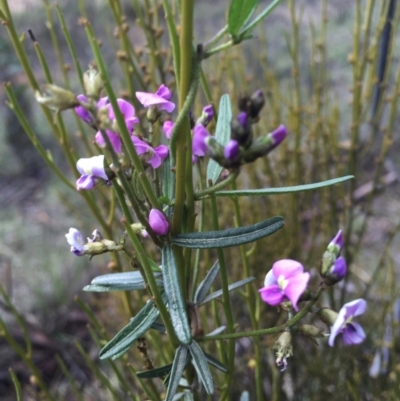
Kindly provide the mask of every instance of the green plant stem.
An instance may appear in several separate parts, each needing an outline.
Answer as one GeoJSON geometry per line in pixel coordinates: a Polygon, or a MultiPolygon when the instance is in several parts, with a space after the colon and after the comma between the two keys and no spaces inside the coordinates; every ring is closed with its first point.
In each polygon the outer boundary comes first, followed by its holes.
{"type": "Polygon", "coordinates": [[[165,305],[162,299],[160,291],[155,279],[153,272],[150,265],[144,249],[140,241],[137,236],[133,231],[131,226],[125,222],[125,228],[132,242],[137,254],[137,256],[142,266],[144,271],[147,284],[148,284],[153,295],[166,329],[172,343],[176,344],[180,343],[176,336],[169,314],[165,305]]]}
{"type": "Polygon", "coordinates": [[[19,401],[23,401],[23,397],[21,385],[19,381],[17,376],[12,368],[9,368],[9,372],[11,376],[12,382],[13,382],[16,394],[16,400],[19,401]]]}
{"type": "MultiPolygon", "coordinates": [[[[228,275],[227,267],[225,261],[223,249],[217,248],[217,253],[220,266],[220,271],[223,294],[223,307],[227,322],[227,328],[228,332],[232,333],[234,329],[234,323],[230,300],[229,290],[228,275]]],[[[233,375],[235,354],[235,342],[233,338],[229,340],[227,350],[227,365],[229,372],[226,381],[226,389],[221,397],[221,400],[227,399],[229,394],[231,384],[233,379],[233,375]]],[[[218,213],[216,198],[214,195],[211,195],[211,204],[212,212],[213,230],[219,230],[218,213]]]]}
{"type": "Polygon", "coordinates": [[[215,192],[224,188],[235,181],[239,174],[240,170],[236,169],[237,170],[232,171],[228,178],[213,186],[195,193],[195,199],[198,200],[205,199],[214,194],[215,192]]]}
{"type": "Polygon", "coordinates": [[[228,25],[225,25],[221,30],[208,41],[203,45],[204,49],[206,49],[212,46],[220,40],[228,31],[228,25]]]}

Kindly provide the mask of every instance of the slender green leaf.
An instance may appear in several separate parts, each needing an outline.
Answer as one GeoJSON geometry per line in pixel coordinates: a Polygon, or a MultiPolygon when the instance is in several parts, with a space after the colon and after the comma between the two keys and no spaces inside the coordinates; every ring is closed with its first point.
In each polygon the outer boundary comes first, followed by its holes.
{"type": "Polygon", "coordinates": [[[181,378],[187,363],[188,349],[186,345],[181,344],[177,349],[175,355],[171,371],[169,375],[169,379],[167,392],[166,396],[165,401],[172,401],[177,389],[181,378]]]}
{"type": "Polygon", "coordinates": [[[228,369],[219,361],[211,355],[205,352],[204,353],[204,354],[209,364],[210,364],[215,367],[221,371],[225,373],[228,373],[228,369]]]}
{"type": "MultiPolygon", "coordinates": [[[[241,280],[232,284],[228,286],[228,291],[231,291],[236,289],[254,280],[256,278],[251,276],[251,277],[241,280]]],[[[204,299],[198,306],[202,305],[210,301],[219,297],[223,295],[223,290],[221,289],[211,294],[204,299]]]]}
{"type": "Polygon", "coordinates": [[[279,194],[298,192],[312,190],[340,183],[354,178],[354,176],[350,175],[325,181],[316,183],[303,185],[283,187],[279,188],[267,188],[251,190],[219,191],[214,194],[221,197],[226,196],[232,197],[245,196],[257,196],[279,194]]]}
{"type": "Polygon", "coordinates": [[[245,391],[241,394],[240,401],[250,401],[250,399],[249,392],[247,391],[245,391]]]}
{"type": "Polygon", "coordinates": [[[194,401],[193,395],[191,391],[190,390],[186,390],[184,393],[185,397],[184,395],[184,401],[194,401]]]}
{"type": "Polygon", "coordinates": [[[283,217],[277,216],[253,225],[216,231],[200,232],[180,234],[172,238],[172,243],[180,247],[193,248],[218,248],[236,246],[252,242],[272,234],[282,228],[284,224],[283,217]]]}
{"type": "Polygon", "coordinates": [[[253,14],[260,0],[231,0],[228,17],[228,32],[232,37],[236,37],[242,28],[253,14]]]}
{"type": "Polygon", "coordinates": [[[168,302],[169,311],[175,332],[179,340],[184,344],[190,344],[192,338],[186,309],[186,303],[182,295],[176,263],[172,248],[168,243],[162,249],[162,259],[164,286],[168,302]]]}
{"type": "Polygon", "coordinates": [[[189,347],[190,352],[192,357],[192,360],[198,375],[205,388],[206,392],[209,394],[214,394],[214,384],[213,379],[211,373],[209,369],[207,360],[202,350],[195,340],[193,340],[189,347]]]}
{"type": "Polygon", "coordinates": [[[219,271],[220,266],[219,265],[219,261],[217,260],[207,274],[205,278],[199,285],[194,296],[194,303],[197,304],[202,302],[206,296],[206,295],[214,281],[219,271]]]}
{"type": "Polygon", "coordinates": [[[151,327],[151,328],[156,330],[160,332],[161,333],[165,334],[166,333],[166,329],[164,324],[159,322],[154,322],[151,327]]]}
{"type": "Polygon", "coordinates": [[[137,339],[143,335],[152,325],[157,319],[159,315],[159,311],[155,306],[154,301],[150,300],[138,314],[111,340],[104,346],[100,352],[100,359],[106,359],[114,356],[115,355],[121,356],[123,351],[127,351],[137,339]]]}
{"type": "MultiPolygon", "coordinates": [[[[145,281],[139,271],[134,271],[130,272],[124,272],[111,274],[107,274],[99,276],[93,279],[90,285],[85,286],[83,289],[85,291],[102,292],[113,291],[119,291],[123,290],[125,291],[132,290],[145,289],[146,285],[145,281]]],[[[163,284],[162,280],[155,280],[159,286],[162,286],[163,284]]],[[[161,272],[153,274],[156,277],[161,277],[161,272]]]]}
{"type": "Polygon", "coordinates": [[[142,379],[147,378],[154,378],[163,377],[169,374],[172,368],[173,363],[156,368],[139,372],[136,373],[137,377],[142,379]]]}
{"type": "MultiPolygon", "coordinates": [[[[218,113],[218,119],[216,127],[215,139],[222,145],[225,146],[230,138],[230,132],[231,130],[230,125],[232,117],[231,102],[228,94],[224,94],[221,98],[220,101],[218,113]]],[[[219,177],[223,169],[217,162],[212,159],[210,159],[208,163],[207,170],[207,185],[211,185],[215,184],[219,177]]]]}

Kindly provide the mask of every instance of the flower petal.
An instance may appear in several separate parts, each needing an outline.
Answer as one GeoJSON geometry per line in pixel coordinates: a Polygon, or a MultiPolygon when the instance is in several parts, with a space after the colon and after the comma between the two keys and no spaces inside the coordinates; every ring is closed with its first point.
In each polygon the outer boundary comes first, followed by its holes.
{"type": "Polygon", "coordinates": [[[149,224],[150,226],[157,235],[165,235],[168,233],[169,227],[168,221],[166,219],[165,215],[160,211],[156,209],[151,209],[149,216],[149,224]]]}
{"type": "Polygon", "coordinates": [[[358,344],[362,342],[363,342],[366,337],[365,333],[361,325],[355,322],[350,322],[343,331],[343,342],[347,345],[351,345],[358,344]]]}
{"type": "Polygon", "coordinates": [[[293,306],[296,311],[298,310],[297,303],[300,297],[306,289],[310,276],[310,274],[306,272],[307,273],[302,273],[292,276],[288,278],[289,282],[285,288],[284,293],[291,302],[293,306]]]}
{"type": "Polygon", "coordinates": [[[270,286],[259,289],[259,292],[263,301],[273,306],[276,306],[280,304],[283,300],[285,298],[283,293],[281,289],[278,285],[274,284],[276,285],[270,285],[270,286]]]}
{"type": "MultiPolygon", "coordinates": [[[[106,130],[106,133],[110,141],[113,148],[116,153],[121,153],[122,146],[122,142],[119,135],[116,133],[112,131],[106,130]]],[[[95,141],[99,147],[103,148],[105,147],[105,143],[101,132],[99,131],[98,131],[95,136],[95,141]]]]}
{"type": "Polygon", "coordinates": [[[366,309],[367,305],[367,302],[363,299],[357,299],[343,305],[342,309],[345,309],[345,315],[346,319],[349,317],[358,316],[364,313],[366,309]]]}
{"type": "Polygon", "coordinates": [[[202,125],[199,124],[194,127],[192,145],[192,151],[193,155],[198,156],[205,156],[206,153],[208,149],[205,139],[210,135],[206,128],[202,125]]]}
{"type": "Polygon", "coordinates": [[[170,113],[171,112],[175,109],[175,103],[171,102],[156,94],[144,92],[136,92],[136,96],[141,104],[145,107],[156,106],[161,110],[164,110],[170,113]]]}
{"type": "Polygon", "coordinates": [[[158,89],[155,94],[163,98],[164,99],[169,101],[170,100],[172,96],[170,91],[163,83],[158,89]]]}
{"type": "Polygon", "coordinates": [[[277,280],[274,275],[273,272],[272,268],[267,274],[264,281],[264,286],[266,287],[275,284],[277,284],[277,280]]]}
{"type": "Polygon", "coordinates": [[[284,259],[277,261],[274,263],[272,268],[275,278],[282,276],[286,279],[296,275],[299,274],[303,273],[304,269],[302,265],[302,264],[297,261],[290,259],[284,259]]]}
{"type": "Polygon", "coordinates": [[[92,189],[95,185],[95,180],[93,176],[91,175],[82,175],[76,182],[76,187],[78,191],[81,190],[88,190],[92,189]]]}
{"type": "Polygon", "coordinates": [[[169,138],[170,140],[174,125],[174,123],[172,121],[168,120],[164,122],[163,126],[163,130],[168,140],[169,138]]]}
{"type": "Polygon", "coordinates": [[[331,332],[330,334],[328,343],[332,348],[334,345],[334,341],[337,335],[341,333],[343,330],[343,324],[344,326],[346,320],[345,315],[346,310],[342,308],[339,312],[337,318],[335,322],[331,328],[331,332]]]}

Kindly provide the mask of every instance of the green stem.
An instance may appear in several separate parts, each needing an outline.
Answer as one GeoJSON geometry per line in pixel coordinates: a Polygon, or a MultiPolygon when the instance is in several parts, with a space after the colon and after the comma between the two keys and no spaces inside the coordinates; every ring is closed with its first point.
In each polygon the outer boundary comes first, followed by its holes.
{"type": "Polygon", "coordinates": [[[221,30],[208,41],[203,45],[204,49],[206,49],[210,47],[219,41],[228,31],[228,25],[225,25],[221,30]]]}
{"type": "Polygon", "coordinates": [[[195,199],[198,200],[205,199],[216,192],[217,191],[222,189],[235,181],[239,174],[240,170],[236,169],[237,170],[232,171],[228,178],[221,182],[209,188],[200,191],[195,194],[195,199]]]}

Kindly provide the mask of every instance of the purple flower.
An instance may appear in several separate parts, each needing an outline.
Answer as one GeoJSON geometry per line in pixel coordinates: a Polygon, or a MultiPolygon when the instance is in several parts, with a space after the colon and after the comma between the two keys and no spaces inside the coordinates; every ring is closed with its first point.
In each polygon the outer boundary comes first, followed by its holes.
{"type": "Polygon", "coordinates": [[[364,299],[357,299],[344,305],[339,312],[336,320],[332,327],[328,342],[331,347],[333,347],[336,336],[341,333],[343,334],[343,342],[347,345],[352,345],[361,343],[366,337],[365,333],[360,324],[352,321],[353,317],[358,316],[364,313],[366,309],[367,304],[364,299]]]}
{"type": "Polygon", "coordinates": [[[297,261],[289,259],[283,259],[274,263],[271,270],[266,275],[264,283],[264,287],[259,290],[263,301],[273,306],[277,306],[282,302],[289,299],[295,310],[298,311],[297,303],[300,297],[306,288],[310,277],[310,273],[304,272],[303,266],[297,261]]]}
{"type": "Polygon", "coordinates": [[[156,106],[160,110],[164,110],[170,113],[175,109],[175,104],[172,102],[170,102],[171,97],[171,93],[169,89],[165,85],[161,85],[158,90],[154,93],[140,92],[136,92],[136,96],[141,104],[145,107],[156,106]]]}
{"type": "Polygon", "coordinates": [[[136,136],[132,134],[131,139],[135,146],[138,155],[146,154],[147,158],[146,159],[147,163],[151,165],[155,169],[161,166],[162,162],[168,155],[168,147],[164,145],[160,145],[154,149],[148,144],[136,136]]]}
{"type": "Polygon", "coordinates": [[[165,235],[167,234],[169,229],[169,225],[167,220],[162,212],[156,209],[151,209],[149,216],[149,224],[150,226],[153,230],[155,234],[160,235],[165,235]]]}
{"type": "MultiPolygon", "coordinates": [[[[106,130],[106,133],[110,141],[113,148],[116,153],[121,153],[122,146],[122,142],[120,137],[117,132],[118,128],[114,111],[110,103],[107,104],[108,98],[101,98],[97,104],[98,108],[107,107],[108,111],[108,116],[111,121],[114,130],[106,130]]],[[[138,123],[139,121],[137,117],[135,117],[135,110],[133,106],[129,103],[122,99],[117,99],[117,103],[121,113],[123,114],[124,120],[128,131],[132,132],[134,125],[138,123]]],[[[99,130],[95,136],[95,140],[99,147],[105,147],[105,142],[101,132],[99,130]]]]}
{"type": "Polygon", "coordinates": [[[172,121],[168,120],[164,122],[163,126],[163,130],[167,138],[167,139],[171,139],[172,132],[174,127],[174,123],[172,121]]]}
{"type": "Polygon", "coordinates": [[[342,248],[344,244],[343,235],[342,230],[339,230],[335,237],[332,240],[329,244],[327,248],[329,251],[333,252],[337,255],[338,255],[342,248]]]}
{"type": "Polygon", "coordinates": [[[229,160],[231,161],[235,161],[238,157],[240,153],[240,149],[238,141],[234,140],[230,140],[227,144],[224,149],[224,157],[229,160]]]}
{"type": "Polygon", "coordinates": [[[240,124],[243,128],[247,128],[248,116],[246,112],[240,112],[237,117],[237,119],[240,124]]]}
{"type": "Polygon", "coordinates": [[[77,256],[83,256],[85,253],[86,248],[84,244],[84,240],[82,235],[78,230],[74,228],[70,228],[68,233],[66,234],[65,235],[67,239],[68,244],[71,246],[71,252],[75,254],[77,256]]]}
{"type": "MultiPolygon", "coordinates": [[[[76,108],[75,106],[75,111],[80,118],[86,123],[89,125],[93,125],[95,122],[95,120],[89,111],[87,110],[82,106],[77,106],[76,108]]],[[[86,97],[82,94],[81,94],[77,96],[78,100],[83,103],[88,103],[88,101],[86,97]]]]}
{"type": "Polygon", "coordinates": [[[199,124],[194,127],[193,133],[192,148],[192,154],[195,156],[205,156],[206,153],[208,149],[205,139],[210,135],[206,128],[203,125],[199,124]]]}
{"type": "Polygon", "coordinates": [[[100,155],[89,158],[82,158],[77,161],[76,166],[81,176],[76,182],[77,190],[88,190],[93,188],[98,180],[101,179],[108,180],[108,177],[105,171],[104,164],[104,155],[100,155]]]}

